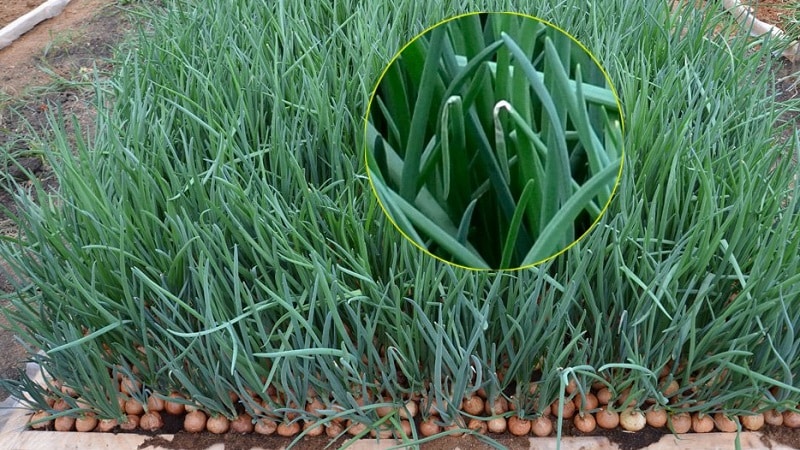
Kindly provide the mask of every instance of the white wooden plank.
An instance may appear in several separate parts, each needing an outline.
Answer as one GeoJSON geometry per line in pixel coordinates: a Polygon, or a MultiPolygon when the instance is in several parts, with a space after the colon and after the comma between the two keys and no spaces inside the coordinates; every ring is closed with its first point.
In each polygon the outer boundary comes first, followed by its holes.
{"type": "Polygon", "coordinates": [[[37,7],[0,29],[0,49],[9,45],[20,36],[34,27],[39,23],[47,19],[57,16],[71,0],[48,0],[37,7]]]}

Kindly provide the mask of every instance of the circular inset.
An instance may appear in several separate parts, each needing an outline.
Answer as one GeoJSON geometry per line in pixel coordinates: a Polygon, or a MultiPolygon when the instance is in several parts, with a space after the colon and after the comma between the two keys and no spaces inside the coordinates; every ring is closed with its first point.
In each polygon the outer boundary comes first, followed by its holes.
{"type": "Polygon", "coordinates": [[[513,13],[475,13],[455,17],[426,30],[401,49],[386,68],[373,91],[366,117],[366,161],[369,180],[385,214],[404,236],[426,253],[452,264],[473,269],[510,269],[530,267],[556,256],[587,234],[605,212],[621,176],[623,153],[621,105],[606,73],[584,46],[562,30],[540,19],[513,13]]]}

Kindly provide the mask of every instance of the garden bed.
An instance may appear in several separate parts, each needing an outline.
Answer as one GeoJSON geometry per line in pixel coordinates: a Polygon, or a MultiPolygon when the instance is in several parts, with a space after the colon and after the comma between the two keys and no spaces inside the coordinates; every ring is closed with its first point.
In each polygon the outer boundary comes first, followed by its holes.
{"type": "MultiPolygon", "coordinates": [[[[796,255],[763,235],[792,236],[795,218],[770,195],[788,184],[787,168],[773,178],[765,170],[777,156],[765,143],[773,136],[749,112],[775,106],[736,79],[727,79],[729,54],[707,43],[705,33],[693,31],[673,48],[653,42],[653,66],[637,68],[660,83],[659,89],[627,79],[622,89],[631,115],[632,164],[638,174],[649,174],[649,184],[628,176],[615,214],[635,220],[610,219],[577,250],[543,272],[569,274],[556,280],[535,272],[495,278],[433,265],[394,245],[397,235],[379,226],[364,192],[357,159],[343,158],[356,134],[347,113],[358,118],[366,86],[342,85],[341,80],[370,79],[384,62],[377,55],[363,63],[367,73],[335,74],[341,67],[317,63],[353,57],[351,67],[371,53],[373,38],[351,45],[355,36],[372,36],[375,30],[337,34],[356,19],[327,23],[329,16],[319,11],[315,22],[302,13],[271,34],[297,40],[297,55],[275,54],[285,67],[304,67],[305,73],[291,84],[261,52],[271,48],[224,32],[214,37],[221,40],[195,46],[205,27],[181,42],[190,42],[151,59],[144,41],[143,64],[119,80],[114,92],[127,100],[118,108],[137,117],[120,125],[101,114],[100,128],[121,133],[94,137],[121,166],[103,166],[83,140],[76,144],[83,161],[56,168],[65,192],[99,200],[91,216],[78,207],[61,235],[33,226],[27,230],[57,248],[88,252],[63,271],[54,263],[30,270],[48,295],[20,295],[13,321],[24,341],[49,353],[41,359],[50,372],[92,397],[106,416],[116,405],[103,396],[108,371],[140,375],[149,390],[182,389],[217,413],[235,414],[242,408],[225,403],[231,390],[254,392],[268,378],[287,396],[313,388],[341,404],[354,387],[397,400],[412,392],[430,392],[460,401],[481,388],[518,399],[517,408],[539,415],[539,394],[550,404],[570,376],[587,385],[596,380],[636,392],[641,405],[658,396],[663,376],[682,381],[687,400],[669,404],[682,410],[752,411],[762,398],[775,408],[797,409],[797,388],[787,374],[796,368],[792,315],[797,293],[791,282],[796,255]],[[715,98],[674,90],[683,107],[645,100],[659,97],[662,85],[683,84],[700,93],[717,86],[721,79],[736,94],[715,98]],[[135,195],[129,187],[152,187],[138,164],[155,153],[161,156],[150,161],[164,178],[154,185],[169,188],[157,195],[135,195]],[[272,73],[258,90],[219,89],[233,72],[237,87],[272,73]],[[743,183],[742,160],[772,184],[768,193],[761,183],[743,183]],[[202,53],[238,49],[222,69],[203,66],[217,58],[202,53]],[[310,20],[329,34],[325,45],[305,46],[319,30],[306,29],[310,20]],[[132,213],[122,227],[107,205],[126,205],[132,213]],[[263,183],[226,190],[232,180],[245,181],[257,172],[263,183]],[[164,54],[188,58],[163,71],[164,54]],[[754,226],[729,226],[736,216],[758,220],[754,226]],[[715,382],[734,388],[736,399],[715,391],[715,382]],[[162,162],[198,158],[180,170],[162,162]],[[242,167],[256,153],[265,158],[258,167],[242,167]],[[672,67],[671,51],[691,60],[672,67]],[[108,176],[108,184],[89,185],[99,172],[108,176]],[[308,79],[314,87],[336,90],[308,95],[308,79]],[[666,199],[657,187],[677,182],[666,199]],[[734,194],[750,199],[744,205],[728,201],[734,194]],[[785,260],[761,257],[762,252],[782,254],[785,260]],[[718,123],[718,134],[707,133],[708,123],[718,123]],[[659,228],[675,239],[648,234],[659,228]],[[209,181],[214,197],[198,187],[209,181]],[[704,52],[717,52],[717,60],[706,61],[704,52]],[[284,233],[294,240],[274,244],[284,233]],[[734,156],[718,154],[717,143],[734,156]],[[251,203],[254,194],[269,207],[251,203]],[[346,99],[332,109],[329,99],[346,99]],[[685,44],[698,41],[702,52],[685,44]],[[756,226],[761,232],[742,238],[756,226]],[[647,200],[637,207],[630,198],[647,200]]],[[[63,436],[53,432],[11,431],[14,442],[29,436],[63,436]]],[[[67,158],[72,149],[63,136],[53,160],[67,158]]],[[[184,434],[143,439],[171,445],[184,434]]],[[[745,433],[741,442],[767,446],[757,434],[745,433]]],[[[362,415],[356,408],[349,411],[362,420],[376,420],[373,409],[362,415]]],[[[696,448],[710,435],[683,437],[696,448]]],[[[47,210],[44,214],[57,223],[61,212],[47,210]]],[[[624,60],[614,73],[631,73],[624,60]]],[[[724,443],[710,446],[733,447],[731,433],[724,443]]],[[[227,23],[240,30],[238,15],[227,23]]],[[[174,30],[192,29],[196,20],[174,30]]],[[[7,383],[18,392],[27,386],[7,383]]]]}
{"type": "MultiPolygon", "coordinates": [[[[0,404],[0,448],[11,450],[66,450],[88,448],[106,448],[148,450],[162,450],[220,448],[220,444],[229,450],[266,449],[283,449],[289,447],[299,450],[312,450],[322,448],[340,448],[348,442],[349,435],[333,438],[326,436],[304,436],[300,439],[254,433],[238,433],[231,431],[219,434],[207,432],[191,433],[183,430],[185,414],[174,415],[163,412],[164,426],[157,431],[147,432],[140,429],[127,431],[116,428],[109,432],[52,431],[52,423],[44,430],[33,430],[28,427],[32,417],[23,403],[12,397],[0,404]]],[[[800,429],[767,425],[761,431],[692,433],[669,434],[666,430],[648,426],[637,432],[629,432],[620,428],[610,429],[598,428],[590,433],[580,432],[568,418],[564,423],[564,436],[559,447],[566,450],[590,448],[604,450],[728,449],[740,445],[742,450],[768,449],[773,450],[786,450],[800,448],[800,429]]],[[[553,437],[536,437],[516,436],[506,433],[489,433],[495,442],[511,450],[537,449],[546,450],[557,449],[557,439],[553,437]]],[[[460,448],[464,450],[481,450],[495,448],[473,436],[465,435],[444,435],[421,445],[421,450],[434,450],[444,448],[460,448]]],[[[393,439],[360,439],[346,447],[355,450],[385,450],[403,443],[393,439]]],[[[28,363],[27,376],[42,383],[41,372],[36,364],[28,363]]]]}

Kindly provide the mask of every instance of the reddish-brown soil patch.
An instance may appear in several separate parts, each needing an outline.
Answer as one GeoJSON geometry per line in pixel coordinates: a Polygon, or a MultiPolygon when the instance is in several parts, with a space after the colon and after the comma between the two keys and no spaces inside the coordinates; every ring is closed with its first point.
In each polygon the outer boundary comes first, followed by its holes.
{"type": "Polygon", "coordinates": [[[748,5],[753,9],[756,16],[761,20],[767,23],[775,25],[784,30],[791,29],[793,25],[793,20],[800,20],[800,15],[797,11],[800,6],[800,1],[796,0],[742,0],[742,4],[748,5]]]}
{"type": "MultiPolygon", "coordinates": [[[[42,66],[49,66],[57,74],[68,79],[73,79],[74,72],[82,67],[91,68],[94,62],[102,63],[102,59],[110,55],[114,44],[119,41],[121,25],[128,22],[114,0],[72,0],[58,16],[44,21],[5,48],[0,51],[0,65],[3,69],[0,79],[0,93],[16,97],[28,89],[45,85],[53,81],[52,77],[42,70],[42,66]]],[[[4,17],[22,12],[32,8],[20,8],[24,5],[42,3],[37,0],[0,1],[0,24],[4,17]]]]}
{"type": "Polygon", "coordinates": [[[33,9],[45,1],[46,0],[18,0],[16,1],[4,2],[0,7],[0,28],[4,27],[29,11],[33,9]]]}

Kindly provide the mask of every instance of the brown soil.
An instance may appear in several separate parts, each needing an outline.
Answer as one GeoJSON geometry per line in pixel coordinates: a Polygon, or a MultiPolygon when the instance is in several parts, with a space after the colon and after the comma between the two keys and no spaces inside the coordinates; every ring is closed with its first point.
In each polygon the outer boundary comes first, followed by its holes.
{"type": "Polygon", "coordinates": [[[800,14],[796,13],[800,5],[799,0],[742,0],[741,3],[751,7],[758,18],[767,23],[776,25],[785,31],[790,30],[794,24],[792,20],[800,20],[800,14]]]}
{"type": "MultiPolygon", "coordinates": [[[[156,436],[144,442],[142,448],[152,445],[174,450],[189,448],[209,448],[216,444],[224,444],[226,450],[248,450],[252,448],[285,448],[293,439],[273,436],[266,437],[259,435],[232,435],[228,434],[219,436],[208,433],[194,434],[179,432],[171,442],[156,436]]],[[[605,436],[618,445],[621,450],[639,450],[661,439],[664,435],[663,431],[650,429],[635,433],[626,433],[616,430],[604,433],[593,433],[594,436],[605,436]]],[[[420,450],[458,449],[465,450],[492,450],[496,448],[474,436],[464,435],[462,436],[444,436],[421,445],[420,450]]],[[[332,449],[339,448],[352,436],[347,436],[334,441],[324,435],[317,437],[303,437],[293,449],[304,450],[332,449]]],[[[487,435],[508,450],[527,450],[531,447],[528,437],[516,437],[510,434],[496,435],[487,435]]],[[[581,433],[574,433],[570,429],[565,427],[564,435],[581,436],[581,433]]]]}
{"type": "Polygon", "coordinates": [[[24,0],[22,1],[17,1],[6,4],[0,5],[0,29],[32,9],[41,4],[45,0],[24,0]]]}
{"type": "Polygon", "coordinates": [[[766,426],[762,431],[763,437],[765,441],[765,445],[769,445],[769,440],[797,449],[800,449],[800,429],[793,429],[781,426],[766,426]]]}
{"type": "MultiPolygon", "coordinates": [[[[37,133],[47,134],[48,126],[46,112],[56,106],[69,115],[75,115],[84,130],[91,127],[94,117],[92,89],[75,87],[62,81],[90,80],[98,70],[101,76],[111,69],[108,59],[126,31],[131,29],[130,17],[120,6],[120,0],[72,0],[60,15],[42,23],[0,52],[0,146],[12,143],[8,150],[23,153],[34,144],[29,127],[37,133]]],[[[254,446],[278,448],[291,442],[284,438],[229,434],[218,436],[207,433],[193,434],[178,432],[172,444],[154,436],[147,442],[170,448],[205,448],[217,443],[224,443],[226,449],[248,449],[254,446]]],[[[7,325],[0,313],[0,378],[15,378],[24,367],[26,354],[11,332],[3,328],[7,325]]],[[[751,0],[746,3],[754,6],[758,18],[785,28],[790,26],[794,15],[788,6],[797,6],[797,0],[751,0]]],[[[626,450],[641,448],[662,437],[662,431],[649,428],[648,432],[628,433],[607,430],[603,434],[626,450]]],[[[39,4],[44,0],[14,0],[0,2],[0,28],[39,4]]],[[[472,437],[445,437],[422,447],[428,449],[460,447],[465,450],[480,450],[492,448],[472,437]]],[[[800,431],[781,427],[768,427],[764,433],[775,441],[800,449],[800,431]]],[[[21,157],[18,163],[48,185],[55,186],[49,179],[50,172],[37,156],[21,157]]],[[[331,444],[328,438],[304,438],[296,448],[303,449],[337,448],[344,440],[331,444]]],[[[781,97],[787,98],[799,96],[796,79],[789,78],[782,86],[781,97]]],[[[508,448],[528,448],[528,441],[508,436],[496,438],[508,448]]],[[[11,293],[13,285],[4,274],[5,263],[0,260],[0,290],[11,293]]],[[[15,232],[12,222],[0,212],[0,233],[11,234],[15,232]]],[[[0,167],[7,176],[23,180],[24,172],[17,167],[0,167]]],[[[0,188],[0,206],[13,207],[13,200],[0,188]]],[[[799,68],[786,63],[778,76],[796,73],[799,68]]],[[[565,435],[580,435],[569,423],[565,423],[565,435]]],[[[9,394],[0,390],[0,402],[9,394]]],[[[0,308],[7,307],[7,303],[0,301],[0,308]]]]}

